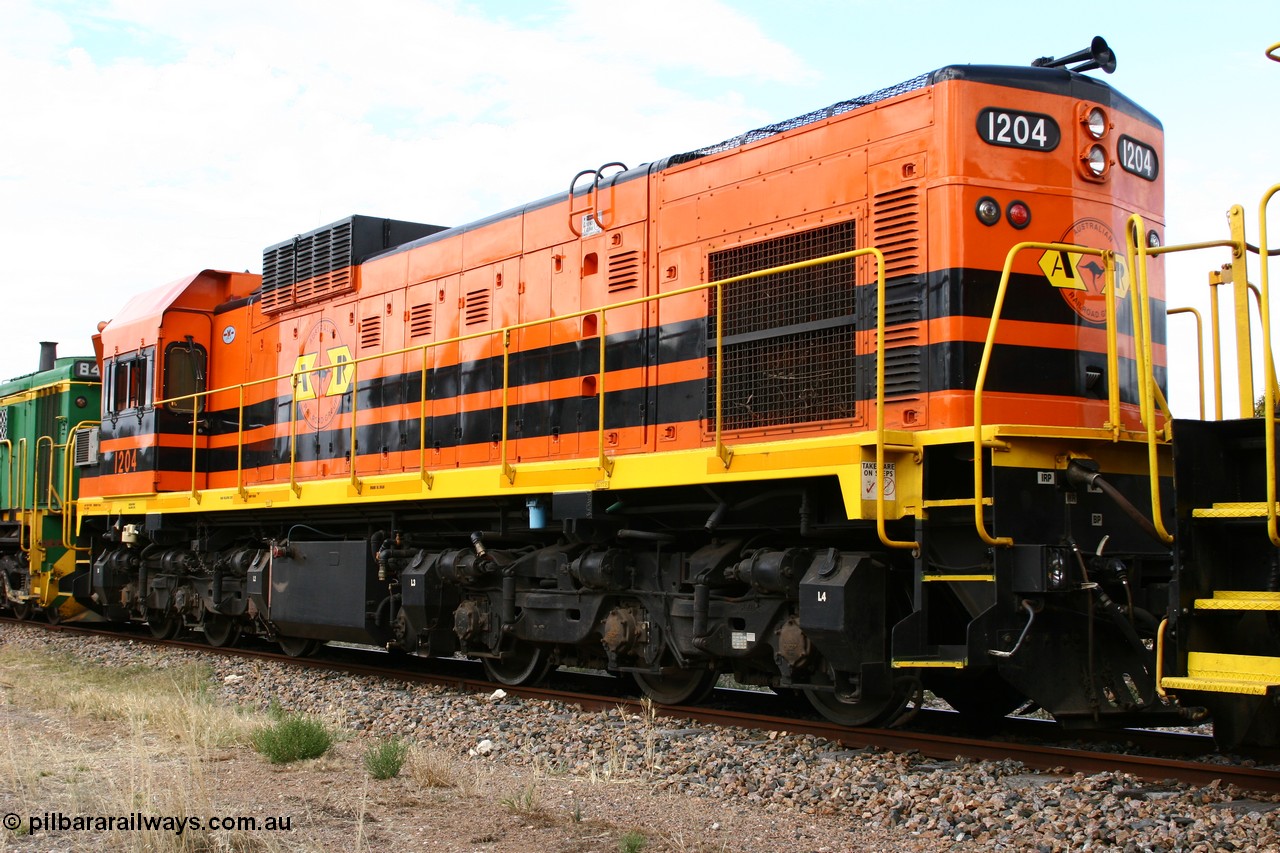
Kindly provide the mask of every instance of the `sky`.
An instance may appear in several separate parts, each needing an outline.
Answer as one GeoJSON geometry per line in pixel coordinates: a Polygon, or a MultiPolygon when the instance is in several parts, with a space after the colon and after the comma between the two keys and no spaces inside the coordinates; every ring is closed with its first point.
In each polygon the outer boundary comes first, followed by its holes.
{"type": "MultiPolygon", "coordinates": [[[[1225,238],[1227,208],[1240,203],[1256,245],[1259,199],[1280,176],[1275,150],[1280,134],[1280,64],[1265,60],[1265,48],[1280,40],[1280,5],[1271,0],[1102,4],[921,0],[911,4],[834,0],[649,0],[645,2],[384,0],[336,3],[331,0],[103,0],[80,2],[0,0],[0,246],[6,321],[0,340],[0,377],[34,370],[41,340],[58,341],[61,355],[88,354],[98,321],[110,319],[132,295],[206,268],[260,271],[262,248],[354,213],[456,226],[566,189],[575,172],[616,160],[633,167],[957,63],[1028,65],[1037,56],[1070,54],[1102,34],[1117,54],[1118,68],[1106,81],[1159,117],[1165,126],[1166,244],[1225,238]]],[[[1170,325],[1171,403],[1177,416],[1198,414],[1194,325],[1180,316],[1170,325]]],[[[1199,305],[1207,320],[1207,273],[1228,260],[1225,249],[1169,260],[1169,306],[1199,305]]]]}

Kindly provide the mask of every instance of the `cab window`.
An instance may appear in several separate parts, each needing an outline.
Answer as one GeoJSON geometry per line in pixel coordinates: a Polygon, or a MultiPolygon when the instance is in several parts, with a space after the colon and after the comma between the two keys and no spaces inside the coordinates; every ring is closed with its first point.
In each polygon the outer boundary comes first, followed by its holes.
{"type": "Polygon", "coordinates": [[[174,412],[203,412],[205,401],[203,397],[191,398],[186,395],[198,394],[206,391],[207,355],[204,348],[190,343],[174,343],[167,348],[165,354],[163,398],[170,401],[167,405],[174,412]],[[188,399],[174,399],[184,397],[188,399]]]}
{"type": "Polygon", "coordinates": [[[119,356],[109,363],[110,377],[105,408],[108,413],[115,413],[146,408],[152,404],[151,387],[151,352],[143,352],[119,356]]]}

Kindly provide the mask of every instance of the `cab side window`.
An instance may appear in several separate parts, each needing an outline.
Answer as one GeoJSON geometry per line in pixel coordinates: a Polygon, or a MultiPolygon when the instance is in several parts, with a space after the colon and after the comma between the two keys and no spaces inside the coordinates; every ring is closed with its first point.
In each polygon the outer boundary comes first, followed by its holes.
{"type": "Polygon", "coordinates": [[[173,343],[165,351],[163,396],[170,410],[184,413],[203,412],[205,401],[203,397],[188,397],[206,391],[207,355],[203,347],[189,343],[173,343]]]}
{"type": "Polygon", "coordinates": [[[109,379],[104,407],[108,414],[148,408],[152,405],[151,382],[151,352],[141,352],[119,356],[108,363],[109,379]]]}

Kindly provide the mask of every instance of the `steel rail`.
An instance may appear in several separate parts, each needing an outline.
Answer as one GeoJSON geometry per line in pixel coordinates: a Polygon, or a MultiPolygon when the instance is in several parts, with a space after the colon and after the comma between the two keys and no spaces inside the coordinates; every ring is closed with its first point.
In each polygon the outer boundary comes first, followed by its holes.
{"type": "MultiPolygon", "coordinates": [[[[742,708],[747,691],[716,691],[717,704],[692,706],[660,706],[660,716],[712,725],[819,736],[853,749],[867,748],[899,752],[913,751],[935,759],[1015,760],[1034,771],[1062,774],[1125,773],[1147,781],[1175,780],[1193,785],[1231,784],[1245,791],[1280,794],[1280,767],[1210,762],[1155,755],[1140,755],[1049,744],[1044,739],[1079,741],[1092,738],[1110,741],[1138,741],[1147,749],[1180,754],[1213,752],[1212,739],[1204,736],[1137,730],[1094,732],[1063,731],[1055,724],[1011,717],[1007,722],[1035,742],[989,739],[932,731],[874,728],[851,728],[817,719],[777,715],[742,708]],[[1033,726],[1044,731],[1028,732],[1033,726]]],[[[333,647],[334,658],[298,658],[250,647],[215,648],[196,640],[160,641],[151,637],[73,624],[51,625],[2,617],[0,623],[27,625],[52,631],[93,635],[130,642],[140,641],[232,657],[267,660],[364,677],[377,677],[479,693],[493,693],[497,687],[518,698],[569,704],[590,711],[620,709],[643,715],[652,707],[645,700],[607,690],[626,683],[613,677],[554,674],[552,681],[588,684],[593,692],[547,687],[516,687],[496,685],[480,676],[476,662],[398,656],[393,667],[369,661],[385,654],[374,649],[333,647]]],[[[786,699],[755,693],[752,702],[786,703],[786,699]]]]}

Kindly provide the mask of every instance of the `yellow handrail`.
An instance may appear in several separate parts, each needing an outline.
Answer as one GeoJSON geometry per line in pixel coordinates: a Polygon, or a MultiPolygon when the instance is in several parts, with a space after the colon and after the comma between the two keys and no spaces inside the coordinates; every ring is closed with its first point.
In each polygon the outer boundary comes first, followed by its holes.
{"type": "MultiPolygon", "coordinates": [[[[36,462],[38,466],[41,448],[47,442],[49,449],[48,460],[48,475],[45,482],[46,486],[45,507],[52,512],[56,509],[54,499],[56,497],[60,498],[54,490],[54,467],[56,446],[52,436],[42,435],[37,438],[36,445],[36,462]]],[[[39,479],[37,470],[33,474],[38,489],[39,479]]],[[[39,506],[38,493],[35,497],[35,506],[39,506]]]]}
{"type": "MultiPolygon", "coordinates": [[[[1114,309],[1114,252],[1075,244],[1036,242],[1021,242],[1012,247],[1007,254],[997,291],[973,393],[974,518],[976,530],[983,541],[990,546],[1010,546],[1014,544],[1011,537],[993,537],[987,529],[983,515],[984,499],[983,476],[983,393],[998,327],[1015,257],[1024,250],[1032,249],[1093,255],[1103,259],[1105,274],[1104,292],[1107,296],[1108,338],[1115,336],[1114,309]]],[[[1108,362],[1117,348],[1113,340],[1108,340],[1108,362]]],[[[1109,382],[1109,397],[1118,395],[1118,384],[1109,382]]],[[[1114,429],[1118,424],[1118,414],[1112,416],[1114,429]]],[[[1118,405],[1110,408],[1118,413],[1118,405]]]]}
{"type": "MultiPolygon", "coordinates": [[[[1150,314],[1148,274],[1146,255],[1148,248],[1145,238],[1146,230],[1143,218],[1136,213],[1129,217],[1126,229],[1126,251],[1130,269],[1134,270],[1134,283],[1130,290],[1130,300],[1133,304],[1140,414],[1146,433],[1152,521],[1161,540],[1167,544],[1172,544],[1173,536],[1164,525],[1159,484],[1159,456],[1156,432],[1156,400],[1159,390],[1156,384],[1150,314]]],[[[1167,441],[1171,415],[1165,406],[1164,411],[1166,428],[1162,437],[1167,441]]]]}
{"type": "Polygon", "coordinates": [[[14,480],[14,455],[12,443],[8,438],[0,440],[0,449],[4,450],[8,461],[3,472],[5,476],[3,486],[0,490],[0,509],[12,509],[15,495],[14,480]]]}
{"type": "MultiPolygon", "coordinates": [[[[100,421],[81,421],[71,431],[64,447],[63,491],[67,495],[74,495],[75,449],[82,436],[100,426],[100,421]]],[[[76,516],[79,501],[74,498],[66,502],[62,516],[62,546],[73,552],[86,552],[91,549],[78,546],[75,541],[76,516]]]]}
{"type": "Polygon", "coordinates": [[[1165,415],[1165,427],[1159,438],[1166,440],[1170,438],[1172,415],[1155,381],[1148,284],[1148,258],[1165,254],[1213,248],[1231,248],[1234,260],[1242,258],[1245,249],[1242,238],[1233,225],[1233,239],[1155,247],[1149,247],[1145,241],[1146,230],[1143,218],[1136,213],[1129,217],[1126,229],[1126,254],[1135,282],[1130,295],[1135,323],[1135,337],[1141,340],[1136,348],[1140,414],[1145,429],[1148,449],[1148,465],[1153,524],[1162,541],[1171,545],[1173,538],[1164,525],[1159,486],[1159,466],[1156,415],[1157,408],[1165,415]]]}
{"type": "MultiPolygon", "coordinates": [[[[359,382],[358,378],[359,366],[363,359],[357,359],[351,364],[352,376],[350,389],[351,397],[350,428],[349,448],[348,455],[350,470],[350,484],[358,495],[362,492],[363,483],[357,473],[357,450],[358,436],[357,432],[358,416],[359,382]]],[[[296,415],[291,422],[296,425],[296,415]]]]}
{"type": "Polygon", "coordinates": [[[889,537],[886,528],[886,515],[884,491],[885,457],[886,444],[884,363],[885,359],[885,311],[886,289],[884,263],[884,254],[873,246],[869,251],[874,254],[876,264],[877,294],[877,317],[876,330],[877,352],[877,373],[876,377],[877,403],[876,480],[876,517],[877,533],[881,543],[890,548],[909,548],[916,552],[920,549],[919,542],[894,540],[889,537]]]}
{"type": "MultiPolygon", "coordinates": [[[[883,308],[884,270],[883,254],[876,247],[859,249],[778,266],[682,288],[591,308],[486,330],[358,358],[343,362],[343,369],[355,370],[365,362],[418,352],[421,356],[421,399],[419,441],[420,464],[429,489],[434,478],[426,468],[426,374],[429,352],[437,348],[494,336],[504,336],[503,397],[503,429],[499,439],[502,455],[503,472],[509,483],[515,482],[516,473],[507,456],[508,430],[507,415],[509,380],[506,354],[512,332],[599,314],[599,364],[595,382],[598,396],[598,467],[606,475],[612,475],[613,463],[605,451],[605,345],[607,341],[609,312],[670,298],[716,289],[717,317],[723,319],[723,288],[741,282],[866,256],[876,256],[879,299],[883,308]]],[[[264,379],[157,400],[156,407],[182,401],[196,401],[216,393],[238,392],[237,487],[243,498],[244,389],[262,384],[288,381],[291,387],[291,412],[297,412],[299,381],[308,374],[331,369],[333,365],[314,365],[264,379]]],[[[723,321],[718,321],[716,338],[716,429],[713,436],[717,454],[726,468],[731,465],[733,451],[723,440],[723,321]]],[[[302,494],[302,485],[297,478],[297,417],[289,420],[289,486],[295,494],[302,494]]],[[[352,374],[351,449],[352,485],[358,490],[361,484],[356,475],[356,433],[358,376],[352,374]]],[[[878,460],[882,460],[884,439],[882,417],[878,432],[878,460]]],[[[877,406],[883,411],[883,382],[878,382],[877,406]]],[[[914,547],[916,543],[894,543],[883,536],[889,547],[914,547]]],[[[878,478],[883,495],[883,466],[878,464],[878,478]]],[[[196,432],[193,424],[192,457],[196,455],[196,432]]],[[[884,312],[880,310],[876,321],[882,328],[884,312]]],[[[195,497],[195,465],[193,461],[192,492],[195,497]]],[[[878,504],[877,515],[884,515],[882,499],[878,504]]],[[[882,355],[883,337],[881,333],[878,351],[882,355]]]]}
{"type": "Polygon", "coordinates": [[[1273,546],[1280,547],[1280,533],[1277,529],[1277,506],[1275,410],[1277,390],[1270,332],[1269,277],[1269,255],[1266,212],[1270,200],[1280,189],[1280,184],[1269,189],[1260,202],[1259,218],[1260,238],[1260,310],[1263,342],[1264,376],[1264,402],[1263,417],[1265,426],[1268,536],[1273,546]]]}
{"type": "MultiPolygon", "coordinates": [[[[1250,283],[1248,286],[1249,292],[1253,295],[1258,308],[1260,318],[1262,315],[1262,301],[1261,292],[1258,287],[1250,283]]],[[[1276,383],[1276,377],[1273,364],[1273,368],[1270,372],[1272,377],[1272,382],[1276,383]]]]}
{"type": "Polygon", "coordinates": [[[30,536],[26,536],[27,540],[24,545],[24,534],[29,534],[25,514],[27,510],[26,503],[26,476],[27,440],[24,436],[18,440],[19,495],[16,507],[18,512],[19,530],[19,548],[23,553],[30,554],[30,536]]]}
{"type": "Polygon", "coordinates": [[[1185,314],[1189,314],[1194,317],[1196,325],[1199,403],[1199,415],[1201,420],[1205,420],[1205,383],[1203,349],[1203,320],[1199,311],[1193,307],[1181,307],[1166,310],[1166,315],[1171,316],[1185,314]]]}
{"type": "Polygon", "coordinates": [[[502,337],[502,376],[500,454],[502,473],[509,483],[514,483],[515,475],[514,468],[510,465],[507,451],[509,412],[509,381],[511,334],[510,330],[504,330],[502,337]]]}

